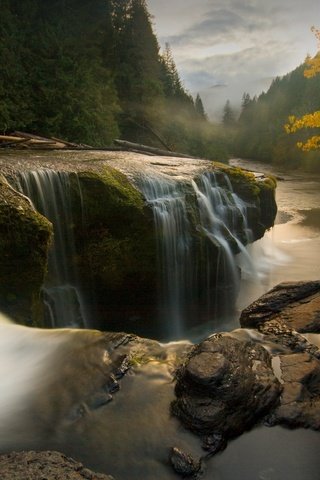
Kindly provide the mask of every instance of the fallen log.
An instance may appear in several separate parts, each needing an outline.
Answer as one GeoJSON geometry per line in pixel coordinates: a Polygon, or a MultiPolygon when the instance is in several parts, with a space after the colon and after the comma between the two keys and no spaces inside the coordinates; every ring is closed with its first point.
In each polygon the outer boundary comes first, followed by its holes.
{"type": "Polygon", "coordinates": [[[195,157],[177,152],[173,152],[160,149],[157,148],[144,145],[126,141],[118,139],[117,139],[113,141],[117,145],[121,146],[123,149],[140,153],[147,153],[162,156],[177,157],[195,159],[195,157]]]}
{"type": "Polygon", "coordinates": [[[15,147],[13,146],[24,144],[24,145],[30,141],[30,139],[24,138],[17,138],[16,140],[12,141],[0,141],[0,148],[6,148],[15,147]]]}

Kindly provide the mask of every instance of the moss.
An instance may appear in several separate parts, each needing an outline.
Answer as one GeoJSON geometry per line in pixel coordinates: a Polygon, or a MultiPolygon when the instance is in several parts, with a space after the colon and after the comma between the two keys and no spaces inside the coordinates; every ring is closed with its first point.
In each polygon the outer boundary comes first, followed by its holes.
{"type": "MultiPolygon", "coordinates": [[[[86,291],[88,298],[94,298],[98,309],[100,318],[106,318],[105,313],[112,304],[113,311],[120,305],[141,305],[149,303],[154,304],[157,278],[156,271],[156,245],[154,235],[153,217],[151,209],[146,206],[142,195],[129,181],[126,176],[110,167],[104,167],[100,172],[81,172],[73,178],[75,224],[74,233],[77,251],[77,266],[84,283],[81,288],[86,291]],[[84,206],[84,213],[80,208],[81,201],[84,206]]],[[[107,325],[98,324],[99,329],[107,325]]]]}
{"type": "Polygon", "coordinates": [[[216,174],[220,173],[228,176],[234,191],[242,199],[251,204],[250,211],[248,211],[249,221],[249,226],[252,230],[254,240],[261,238],[264,234],[266,229],[271,228],[274,224],[275,217],[277,212],[277,208],[275,198],[275,192],[277,184],[275,177],[270,175],[266,177],[256,178],[255,173],[236,167],[232,167],[219,163],[214,163],[213,168],[216,174]]]}
{"type": "Polygon", "coordinates": [[[230,181],[235,192],[242,198],[246,200],[252,201],[258,198],[260,192],[260,188],[254,174],[251,172],[246,171],[238,167],[231,167],[218,163],[220,164],[215,163],[214,168],[216,172],[221,172],[229,177],[230,181]]]}
{"type": "Polygon", "coordinates": [[[46,270],[48,250],[52,233],[52,226],[45,218],[35,211],[27,199],[12,189],[3,176],[0,176],[0,305],[1,309],[21,323],[36,324],[40,321],[40,290],[46,270]]]}

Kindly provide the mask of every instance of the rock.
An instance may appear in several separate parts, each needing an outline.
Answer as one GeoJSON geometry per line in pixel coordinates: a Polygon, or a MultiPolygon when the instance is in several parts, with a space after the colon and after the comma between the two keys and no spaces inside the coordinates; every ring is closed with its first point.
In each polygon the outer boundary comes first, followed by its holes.
{"type": "Polygon", "coordinates": [[[302,427],[320,430],[320,350],[317,345],[309,342],[305,336],[297,332],[320,332],[320,281],[311,282],[284,283],[277,286],[244,310],[241,316],[241,325],[254,327],[263,334],[266,347],[270,346],[271,353],[273,349],[272,345],[278,345],[282,349],[273,358],[273,364],[276,368],[276,374],[282,386],[282,392],[280,398],[280,404],[268,417],[267,421],[268,425],[282,424],[292,427],[302,427]]]}
{"type": "Polygon", "coordinates": [[[301,333],[315,333],[320,332],[320,281],[313,281],[309,282],[283,283],[278,285],[243,310],[240,319],[241,326],[247,328],[257,328],[264,323],[275,319],[281,321],[289,327],[301,333]]]}
{"type": "Polygon", "coordinates": [[[104,474],[96,473],[86,468],[80,463],[58,452],[52,451],[34,452],[36,451],[28,451],[26,452],[13,452],[9,454],[0,455],[0,476],[1,480],[88,480],[113,480],[113,477],[104,474]]]}
{"type": "Polygon", "coordinates": [[[0,173],[0,306],[0,310],[13,318],[21,324],[34,325],[41,324],[42,315],[40,299],[40,291],[46,271],[48,251],[52,235],[52,224],[44,217],[36,212],[29,200],[10,186],[5,178],[0,173]]]}
{"type": "Polygon", "coordinates": [[[262,346],[251,341],[240,341],[228,335],[215,334],[194,348],[186,363],[177,371],[176,398],[172,405],[172,411],[183,423],[187,428],[202,436],[221,435],[226,438],[237,436],[260,420],[278,404],[282,388],[273,371],[271,364],[271,356],[262,346]]]}
{"type": "Polygon", "coordinates": [[[216,453],[225,449],[227,445],[227,442],[223,435],[218,433],[214,433],[211,435],[209,435],[203,438],[202,443],[202,447],[204,450],[209,452],[209,456],[216,454],[216,453]]]}
{"type": "MultiPolygon", "coordinates": [[[[93,328],[130,331],[139,334],[146,325],[150,325],[150,332],[154,338],[163,325],[154,325],[154,319],[159,317],[157,310],[159,291],[161,290],[157,246],[160,235],[155,232],[152,206],[142,194],[143,179],[169,179],[170,183],[177,182],[177,189],[181,188],[186,204],[186,221],[190,226],[188,249],[196,263],[193,281],[188,286],[191,306],[198,302],[200,316],[205,299],[214,298],[216,287],[225,291],[230,285],[230,280],[216,274],[221,256],[221,245],[205,235],[200,227],[200,215],[198,202],[191,182],[196,180],[205,172],[213,172],[225,186],[227,174],[235,193],[245,202],[248,213],[248,223],[244,229],[243,215],[240,211],[232,213],[234,229],[238,238],[247,243],[246,227],[253,231],[253,239],[259,238],[273,225],[276,208],[274,197],[275,183],[270,179],[255,179],[254,174],[206,160],[173,158],[166,160],[165,165],[154,157],[134,153],[70,151],[31,154],[7,154],[0,152],[0,167],[6,179],[13,185],[18,186],[20,173],[28,176],[28,172],[46,169],[52,173],[59,172],[69,181],[68,200],[71,207],[70,238],[74,238],[74,252],[70,259],[70,268],[78,274],[77,284],[86,302],[86,310],[93,312],[93,328]],[[202,285],[210,285],[210,291],[205,293],[202,285]],[[210,283],[207,266],[210,262],[210,283]]],[[[12,313],[12,309],[8,303],[17,304],[14,317],[20,321],[30,308],[20,304],[19,299],[29,287],[27,302],[34,298],[39,308],[39,275],[45,273],[46,252],[33,251],[38,230],[38,224],[25,235],[24,215],[19,209],[13,231],[8,238],[14,237],[15,241],[7,241],[0,252],[4,253],[0,262],[1,272],[5,272],[0,280],[0,302],[2,295],[6,313],[12,313]],[[37,285],[31,292],[29,279],[37,285]],[[28,249],[20,239],[28,239],[28,249]],[[23,244],[24,251],[22,256],[19,243],[23,244]],[[34,246],[29,258],[30,245],[34,246]],[[7,244],[11,244],[9,255],[7,244]],[[41,259],[41,270],[37,265],[41,259]],[[5,253],[10,257],[8,262],[5,253]]],[[[225,232],[226,240],[235,254],[239,251],[239,246],[227,228],[225,232]]],[[[49,269],[47,277],[48,283],[53,285],[54,273],[49,269]]],[[[2,206],[2,191],[7,189],[0,182],[0,209],[2,206]]],[[[3,223],[6,230],[8,223],[5,217],[3,223]]],[[[190,314],[190,323],[194,320],[190,314]]],[[[8,208],[3,201],[4,209],[8,208]]]]}
{"type": "Polygon", "coordinates": [[[173,447],[170,454],[169,458],[172,466],[176,473],[185,477],[195,477],[200,472],[201,468],[201,464],[200,460],[196,460],[189,454],[187,454],[177,447],[173,447]]]}
{"type": "Polygon", "coordinates": [[[320,349],[316,345],[309,342],[305,337],[286,325],[283,320],[274,319],[261,324],[260,324],[258,328],[259,332],[263,333],[264,337],[268,343],[273,343],[286,350],[287,349],[291,350],[291,352],[308,352],[316,358],[320,359],[320,349]]]}
{"type": "Polygon", "coordinates": [[[316,430],[320,430],[320,361],[307,353],[296,353],[298,354],[280,355],[280,360],[281,378],[283,386],[283,390],[280,399],[280,405],[270,417],[269,423],[276,424],[284,424],[291,427],[300,427],[311,428],[316,430]]]}

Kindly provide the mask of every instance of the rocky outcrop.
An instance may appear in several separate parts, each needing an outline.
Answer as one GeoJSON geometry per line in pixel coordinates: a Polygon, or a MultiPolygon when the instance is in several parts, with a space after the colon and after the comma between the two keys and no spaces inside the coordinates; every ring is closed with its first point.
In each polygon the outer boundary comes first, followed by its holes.
{"type": "MultiPolygon", "coordinates": [[[[194,348],[185,365],[180,368],[177,373],[176,395],[177,399],[172,406],[173,413],[178,416],[187,427],[199,435],[209,437],[205,442],[210,443],[210,436],[219,434],[225,439],[239,435],[244,431],[252,427],[277,406],[282,388],[272,369],[271,356],[266,349],[259,344],[252,341],[243,341],[224,334],[215,334],[194,348]]],[[[220,448],[221,444],[214,443],[214,448],[220,448]]]]}
{"type": "Polygon", "coordinates": [[[283,283],[275,287],[244,310],[241,315],[240,322],[243,327],[254,327],[265,336],[267,340],[283,348],[282,352],[273,358],[274,363],[276,364],[283,391],[281,395],[279,407],[272,413],[268,421],[272,424],[285,424],[291,427],[307,427],[320,430],[320,354],[319,345],[308,342],[309,335],[303,336],[304,333],[320,333],[320,281],[283,283]]]}
{"type": "Polygon", "coordinates": [[[202,438],[203,448],[207,451],[209,456],[224,448],[228,439],[238,435],[261,422],[269,426],[284,425],[294,428],[301,427],[320,430],[320,351],[317,345],[307,340],[318,336],[304,336],[291,327],[294,325],[302,331],[319,332],[320,322],[318,304],[320,289],[320,282],[303,282],[292,284],[282,284],[276,287],[251,305],[242,313],[241,320],[243,326],[255,327],[257,329],[244,329],[224,334],[215,334],[193,348],[186,361],[177,371],[176,399],[172,404],[172,411],[181,420],[184,425],[202,438]]]}
{"type": "MultiPolygon", "coordinates": [[[[0,410],[0,445],[3,452],[26,449],[35,450],[40,445],[46,450],[57,450],[94,466],[95,470],[116,475],[114,465],[119,459],[119,447],[124,457],[130,449],[120,441],[128,441],[138,445],[131,457],[142,465],[151,462],[151,473],[140,478],[154,478],[154,470],[161,464],[161,468],[171,468],[183,477],[197,479],[205,472],[205,461],[227,446],[229,440],[262,423],[267,426],[283,425],[292,428],[307,428],[320,431],[320,355],[318,335],[301,334],[283,321],[280,303],[286,308],[292,305],[290,320],[301,317],[301,299],[310,306],[309,313],[317,313],[313,300],[317,282],[279,287],[275,290],[283,293],[286,287],[291,300],[279,301],[277,310],[262,320],[257,309],[257,329],[244,328],[212,335],[197,345],[182,343],[163,345],[153,341],[122,333],[107,333],[85,330],[49,330],[29,329],[8,324],[2,327],[1,338],[6,338],[6,330],[10,330],[10,342],[16,342],[16,349],[21,350],[19,330],[23,332],[23,354],[43,352],[44,341],[46,361],[41,361],[35,376],[40,382],[33,384],[34,375],[24,377],[24,369],[20,365],[16,407],[18,411],[13,411],[14,395],[8,408],[11,416],[0,410]],[[186,432],[169,413],[170,407],[172,412],[191,433],[186,432]],[[194,434],[199,436],[199,445],[195,448],[194,434]],[[117,445],[110,455],[113,443],[117,445]]],[[[23,366],[34,371],[33,365],[25,361],[23,366]]],[[[47,465],[45,457],[39,461],[45,470],[47,465]]],[[[268,308],[268,301],[262,301],[264,313],[268,308]]],[[[88,470],[79,468],[78,472],[89,475],[88,470]]],[[[69,475],[68,463],[61,465],[69,475]]],[[[21,471],[30,467],[22,462],[21,471]]],[[[167,478],[165,469],[163,475],[156,478],[167,478]]],[[[0,458],[0,477],[6,479],[2,474],[0,458]]],[[[253,314],[250,321],[255,322],[253,314]]]]}
{"type": "Polygon", "coordinates": [[[114,480],[110,476],[103,474],[93,472],[71,458],[66,456],[59,452],[49,451],[39,452],[30,451],[26,452],[13,452],[9,454],[0,455],[0,478],[3,480],[37,480],[41,479],[56,480],[114,480]]]}
{"type": "MultiPolygon", "coordinates": [[[[139,323],[145,325],[156,319],[162,278],[159,269],[158,235],[155,231],[152,207],[142,193],[141,186],[145,178],[158,178],[188,186],[183,194],[187,202],[185,210],[186,222],[190,227],[190,234],[187,243],[194,267],[193,275],[199,284],[189,289],[193,295],[191,304],[202,303],[215,296],[214,289],[218,287],[227,288],[226,272],[217,272],[221,259],[221,242],[216,242],[206,234],[200,220],[197,196],[192,186],[203,172],[213,172],[216,178],[221,180],[226,190],[225,198],[233,198],[229,185],[239,197],[248,214],[247,223],[241,211],[229,223],[234,225],[223,230],[227,241],[234,253],[239,253],[239,245],[230,231],[234,227],[235,235],[244,244],[248,242],[247,228],[252,230],[253,239],[259,238],[273,225],[276,209],[274,196],[275,184],[270,178],[255,178],[254,174],[224,165],[196,159],[153,157],[139,154],[119,152],[63,152],[17,153],[2,153],[0,157],[0,168],[8,182],[17,189],[20,175],[32,171],[44,169],[60,173],[67,177],[69,201],[72,208],[72,217],[69,221],[68,230],[75,243],[74,251],[67,252],[69,265],[78,276],[77,286],[81,290],[92,319],[91,326],[102,329],[122,330],[139,332],[139,323]],[[210,262],[210,279],[208,283],[208,267],[210,262]],[[209,282],[211,291],[204,292],[209,282]]],[[[50,225],[33,211],[35,231],[22,236],[31,247],[25,248],[18,245],[19,231],[26,228],[25,215],[16,215],[16,221],[22,221],[23,225],[13,224],[9,234],[16,238],[3,244],[3,249],[10,258],[7,269],[1,270],[0,293],[4,300],[2,309],[19,321],[23,317],[31,318],[34,323],[41,323],[35,307],[36,303],[29,298],[39,298],[40,276],[43,280],[50,225]],[[34,306],[4,305],[16,298],[17,288],[6,287],[7,274],[19,285],[20,297],[29,299],[25,302],[34,306]],[[40,247],[37,230],[47,234],[40,247]],[[42,249],[40,253],[36,251],[38,247],[42,249]],[[10,254],[7,246],[10,242],[10,254]]],[[[16,196],[15,210],[19,213],[22,199],[16,196]]],[[[45,280],[50,285],[56,285],[52,280],[50,270],[45,280]]],[[[0,205],[4,212],[8,208],[3,200],[0,205]]],[[[7,188],[1,183],[1,191],[7,188]]],[[[33,209],[28,205],[29,215],[33,209]]],[[[150,333],[157,334],[155,328],[150,333]]]]}
{"type": "Polygon", "coordinates": [[[40,296],[40,290],[46,271],[48,251],[52,235],[52,226],[49,221],[35,210],[29,200],[14,189],[7,181],[4,176],[0,174],[0,306],[0,310],[11,316],[23,324],[41,323],[42,315],[40,296]]]}
{"type": "Polygon", "coordinates": [[[309,282],[283,283],[278,285],[243,310],[240,319],[241,326],[247,328],[258,328],[269,320],[275,319],[284,323],[298,332],[305,333],[320,333],[320,281],[311,281],[309,282]]]}

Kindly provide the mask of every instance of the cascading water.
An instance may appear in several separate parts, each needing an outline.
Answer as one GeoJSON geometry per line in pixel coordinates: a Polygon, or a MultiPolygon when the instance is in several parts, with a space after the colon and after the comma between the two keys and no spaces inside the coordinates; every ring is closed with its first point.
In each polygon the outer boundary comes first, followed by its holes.
{"type": "MultiPolygon", "coordinates": [[[[84,303],[79,287],[79,283],[76,269],[74,265],[75,249],[73,230],[73,217],[72,210],[70,177],[68,173],[46,169],[31,171],[19,173],[18,183],[19,189],[30,198],[37,210],[52,222],[54,230],[54,241],[49,253],[48,266],[48,274],[43,289],[43,300],[46,307],[49,323],[53,327],[72,326],[83,327],[87,325],[84,303]]],[[[80,201],[82,195],[78,184],[80,201]]]]}
{"type": "Polygon", "coordinates": [[[188,301],[188,295],[192,295],[193,265],[191,261],[192,235],[190,223],[188,218],[186,200],[186,192],[183,184],[152,178],[145,178],[140,186],[146,199],[153,210],[158,250],[158,270],[160,274],[159,311],[160,317],[165,316],[168,320],[168,332],[174,337],[179,337],[182,333],[184,319],[187,315],[188,301]]]}
{"type": "Polygon", "coordinates": [[[227,176],[223,176],[223,184],[219,185],[214,172],[207,172],[190,181],[176,181],[162,177],[152,178],[144,178],[140,183],[140,187],[147,201],[153,210],[156,233],[158,243],[159,267],[161,274],[160,285],[160,303],[159,310],[163,323],[168,325],[167,331],[174,337],[181,335],[190,316],[209,321],[226,306],[233,306],[238,289],[240,277],[236,254],[241,252],[247,267],[253,271],[253,266],[245,246],[253,237],[248,225],[246,203],[233,192],[231,184],[227,176]]]}

